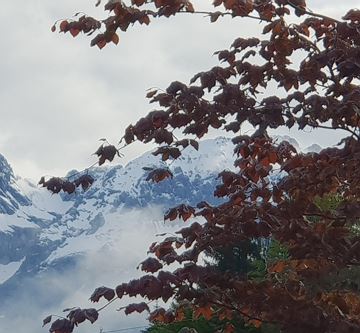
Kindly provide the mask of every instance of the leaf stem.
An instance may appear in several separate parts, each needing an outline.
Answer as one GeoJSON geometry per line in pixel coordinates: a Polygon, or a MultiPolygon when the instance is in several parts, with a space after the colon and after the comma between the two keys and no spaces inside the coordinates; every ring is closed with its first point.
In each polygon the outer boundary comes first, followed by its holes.
{"type": "Polygon", "coordinates": [[[97,312],[99,312],[106,308],[107,307],[116,300],[120,298],[118,296],[112,299],[112,300],[107,303],[102,307],[98,309],[97,308],[97,312]]]}

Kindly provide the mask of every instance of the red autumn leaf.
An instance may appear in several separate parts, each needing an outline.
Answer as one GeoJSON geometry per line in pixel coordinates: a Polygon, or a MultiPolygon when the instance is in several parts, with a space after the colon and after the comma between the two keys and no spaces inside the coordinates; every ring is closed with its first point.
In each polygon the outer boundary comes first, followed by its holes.
{"type": "Polygon", "coordinates": [[[203,316],[206,320],[210,320],[212,318],[213,314],[213,310],[210,305],[206,305],[208,306],[200,307],[196,308],[194,312],[194,318],[197,319],[201,316],[203,316]]]}
{"type": "Polygon", "coordinates": [[[100,165],[104,164],[107,159],[111,163],[116,155],[120,156],[119,150],[114,146],[112,145],[101,145],[98,149],[94,154],[98,156],[99,158],[99,165],[100,165]]]}
{"type": "Polygon", "coordinates": [[[199,145],[198,141],[194,140],[190,140],[189,142],[192,147],[196,150],[199,150],[199,145]]]}
{"type": "Polygon", "coordinates": [[[221,15],[222,17],[222,13],[218,11],[217,12],[211,13],[210,16],[210,21],[212,22],[216,22],[221,15]]]}
{"type": "Polygon", "coordinates": [[[145,2],[146,4],[146,0],[132,0],[132,4],[136,5],[137,6],[142,6],[145,2]]]}
{"type": "Polygon", "coordinates": [[[159,308],[151,312],[149,317],[149,321],[154,322],[164,322],[165,320],[165,314],[166,312],[164,308],[159,308]]]}
{"type": "Polygon", "coordinates": [[[94,178],[91,175],[85,174],[74,180],[74,183],[76,186],[77,187],[81,186],[84,191],[88,189],[93,183],[94,182],[94,178]]]}
{"type": "Polygon", "coordinates": [[[150,23],[150,17],[147,15],[143,15],[139,20],[140,23],[142,24],[149,25],[150,23]]]}
{"type": "Polygon", "coordinates": [[[169,169],[160,168],[158,169],[152,170],[148,175],[146,179],[147,181],[151,180],[157,183],[165,179],[169,178],[173,178],[173,174],[172,173],[169,169]]]}
{"type": "Polygon", "coordinates": [[[115,33],[114,33],[111,40],[112,40],[112,42],[116,45],[118,45],[120,38],[119,40],[119,35],[115,33]]]}
{"type": "Polygon", "coordinates": [[[175,320],[180,322],[184,320],[185,318],[185,314],[184,309],[180,308],[179,307],[176,311],[175,318],[175,320]]]}
{"type": "Polygon", "coordinates": [[[278,158],[276,152],[272,151],[274,152],[270,152],[268,156],[268,158],[270,162],[271,164],[272,162],[272,164],[277,162],[278,160],[278,158]]]}
{"type": "Polygon", "coordinates": [[[68,30],[69,22],[65,20],[61,22],[59,27],[61,32],[66,32],[68,30]]]}
{"type": "Polygon", "coordinates": [[[63,191],[69,194],[71,194],[75,192],[76,186],[73,182],[68,181],[64,181],[62,185],[62,187],[63,191]]]}
{"type": "Polygon", "coordinates": [[[152,98],[155,94],[156,96],[157,90],[151,90],[153,91],[149,91],[146,95],[147,98],[152,98]]]}
{"type": "Polygon", "coordinates": [[[71,333],[73,332],[74,324],[69,321],[70,320],[63,318],[65,319],[58,319],[53,322],[49,330],[50,333],[71,333]]]}
{"type": "Polygon", "coordinates": [[[130,304],[129,305],[125,307],[125,311],[124,311],[126,315],[128,315],[134,312],[141,313],[145,311],[149,311],[149,309],[148,305],[144,302],[140,303],[136,303],[130,304]]]}
{"type": "Polygon", "coordinates": [[[115,296],[115,292],[113,289],[105,287],[100,287],[96,289],[91,296],[90,299],[93,302],[98,302],[103,296],[107,301],[111,301],[115,296]]]}
{"type": "Polygon", "coordinates": [[[163,268],[163,266],[157,259],[153,258],[148,258],[139,265],[138,268],[141,267],[142,270],[149,273],[154,273],[163,268]]]}
{"type": "Polygon", "coordinates": [[[250,321],[249,319],[249,324],[253,325],[254,327],[259,328],[262,326],[262,321],[261,321],[257,319],[251,319],[250,321]]]}
{"type": "Polygon", "coordinates": [[[282,170],[289,172],[294,169],[299,167],[302,164],[302,160],[300,155],[298,155],[290,159],[282,165],[282,170]]]}
{"type": "Polygon", "coordinates": [[[355,22],[360,22],[360,10],[356,9],[353,9],[348,12],[347,13],[343,18],[345,20],[349,20],[355,22]]]}
{"type": "Polygon", "coordinates": [[[287,263],[284,261],[279,261],[276,263],[267,270],[271,273],[280,273],[284,272],[284,271],[287,267],[287,263]]]}
{"type": "Polygon", "coordinates": [[[43,321],[43,327],[47,324],[51,322],[52,318],[51,314],[50,316],[47,316],[43,321]]]}
{"type": "Polygon", "coordinates": [[[105,39],[100,39],[102,40],[99,40],[96,44],[100,50],[106,46],[106,44],[107,44],[105,39]]]}
{"type": "Polygon", "coordinates": [[[70,32],[73,37],[76,37],[80,32],[80,30],[75,28],[70,28],[70,32]]]}
{"type": "Polygon", "coordinates": [[[227,323],[224,330],[223,329],[223,333],[231,333],[235,332],[235,328],[234,325],[230,324],[232,323],[227,323]]]}
{"type": "Polygon", "coordinates": [[[168,220],[172,221],[176,219],[178,216],[178,212],[176,208],[172,208],[174,209],[170,209],[166,214],[165,213],[164,220],[168,220]]]}

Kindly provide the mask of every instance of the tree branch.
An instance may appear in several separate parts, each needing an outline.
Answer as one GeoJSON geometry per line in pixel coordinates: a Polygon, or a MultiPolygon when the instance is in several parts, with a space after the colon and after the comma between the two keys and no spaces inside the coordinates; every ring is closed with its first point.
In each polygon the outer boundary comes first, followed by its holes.
{"type": "Polygon", "coordinates": [[[334,127],[322,125],[317,125],[316,127],[314,126],[313,128],[319,128],[336,130],[337,129],[344,130],[350,133],[354,136],[360,141],[360,136],[354,131],[348,128],[338,127],[334,127]]]}
{"type": "Polygon", "coordinates": [[[335,221],[342,220],[346,219],[347,218],[342,216],[338,217],[332,217],[324,214],[316,213],[309,213],[311,212],[307,213],[308,212],[304,213],[301,215],[312,217],[320,217],[326,219],[335,221]]]}
{"type": "Polygon", "coordinates": [[[118,297],[116,297],[114,298],[110,301],[107,303],[102,307],[98,309],[97,308],[97,312],[99,312],[106,308],[107,307],[116,300],[120,298],[118,297]]]}
{"type": "Polygon", "coordinates": [[[295,9],[300,11],[304,13],[305,14],[315,17],[321,18],[323,19],[332,21],[338,24],[342,22],[331,17],[329,17],[325,15],[319,14],[303,8],[299,7],[290,1],[288,1],[288,4],[295,9]]]}
{"type": "Polygon", "coordinates": [[[215,305],[223,307],[228,309],[239,313],[243,316],[247,318],[249,320],[255,320],[270,324],[281,324],[281,323],[274,321],[270,321],[262,319],[261,318],[252,316],[239,309],[238,308],[228,304],[224,304],[220,302],[212,301],[210,301],[210,303],[215,305]]]}

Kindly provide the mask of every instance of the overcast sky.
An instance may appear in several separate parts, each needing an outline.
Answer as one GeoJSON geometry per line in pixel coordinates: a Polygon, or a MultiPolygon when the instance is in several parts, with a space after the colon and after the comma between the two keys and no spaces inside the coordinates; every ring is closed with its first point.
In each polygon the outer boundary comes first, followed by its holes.
{"type": "MultiPolygon", "coordinates": [[[[100,50],[89,46],[90,40],[80,35],[75,39],[70,36],[51,33],[50,28],[55,20],[68,17],[79,11],[104,16],[102,9],[94,7],[95,0],[22,0],[2,2],[0,16],[1,37],[0,86],[0,110],[1,116],[0,151],[9,161],[17,174],[37,180],[42,175],[63,175],[72,168],[83,169],[96,160],[90,154],[95,151],[101,138],[105,137],[115,144],[121,136],[125,127],[152,109],[145,98],[146,90],[151,87],[165,88],[172,80],[182,80],[186,82],[197,72],[211,68],[217,62],[212,52],[228,47],[234,39],[240,35],[250,36],[257,30],[261,29],[256,22],[237,19],[221,19],[215,24],[209,24],[209,19],[194,15],[180,15],[174,18],[157,20],[148,27],[133,27],[126,33],[120,35],[120,43],[117,47],[112,45],[100,50]]],[[[340,18],[348,9],[357,5],[357,0],[332,1],[310,0],[309,7],[340,18]]],[[[336,139],[328,133],[305,135],[291,133],[306,145],[315,141],[323,145],[335,143],[336,139]]],[[[138,145],[128,147],[123,163],[149,148],[138,145]]],[[[198,0],[199,6],[208,6],[210,1],[198,0]]]]}

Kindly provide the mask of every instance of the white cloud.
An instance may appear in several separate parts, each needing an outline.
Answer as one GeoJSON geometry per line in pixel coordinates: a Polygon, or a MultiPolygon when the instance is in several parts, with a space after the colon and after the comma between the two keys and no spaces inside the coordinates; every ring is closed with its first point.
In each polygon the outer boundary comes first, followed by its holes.
{"type": "MultiPolygon", "coordinates": [[[[163,224],[163,209],[159,207],[150,207],[145,209],[124,211],[106,217],[106,224],[98,230],[96,234],[69,239],[63,248],[58,249],[65,256],[80,250],[86,252],[77,265],[68,267],[64,266],[63,271],[37,273],[36,278],[29,277],[17,288],[13,288],[12,299],[8,300],[4,307],[4,300],[0,306],[0,332],[10,331],[34,333],[41,332],[48,332],[49,325],[41,329],[42,320],[50,314],[66,316],[61,310],[77,306],[84,308],[99,308],[107,303],[103,299],[98,303],[90,303],[89,298],[95,288],[102,286],[113,288],[122,283],[143,275],[145,273],[135,268],[147,257],[147,250],[152,242],[162,240],[164,237],[156,237],[155,234],[166,232],[171,233],[183,226],[183,222],[163,224]]],[[[126,316],[123,311],[116,311],[119,307],[140,301],[139,299],[132,298],[119,300],[101,312],[98,321],[93,324],[87,323],[82,324],[74,332],[78,333],[97,332],[102,328],[109,330],[147,325],[146,318],[147,314],[126,316]]],[[[149,307],[154,308],[156,303],[154,301],[149,307]]],[[[52,263],[48,263],[49,268],[52,263]]]]}
{"type": "MultiPolygon", "coordinates": [[[[197,16],[180,15],[174,18],[158,20],[148,27],[135,27],[120,35],[119,47],[111,46],[101,50],[89,47],[89,39],[79,35],[75,40],[69,35],[65,36],[50,32],[50,27],[56,19],[67,17],[80,10],[94,15],[104,15],[101,8],[94,8],[95,1],[81,0],[75,2],[70,0],[56,2],[49,0],[29,0],[3,3],[0,15],[0,25],[2,31],[0,73],[0,96],[1,104],[0,113],[2,124],[0,134],[0,152],[7,157],[17,173],[23,176],[37,178],[42,174],[64,175],[68,169],[88,167],[95,159],[90,155],[97,147],[99,138],[106,137],[113,142],[117,142],[126,126],[148,112],[153,106],[148,104],[144,97],[147,89],[154,86],[164,88],[173,80],[189,80],[196,72],[207,69],[216,64],[216,58],[211,55],[214,51],[228,47],[237,35],[251,35],[258,30],[258,22],[226,18],[221,19],[215,24],[209,24],[209,19],[197,16]]],[[[344,13],[345,9],[356,5],[356,1],[350,0],[331,4],[327,1],[311,0],[308,6],[331,14],[344,13]]],[[[146,148],[139,144],[125,150],[127,160],[134,157],[146,148]]],[[[209,6],[209,1],[197,0],[199,6],[209,6]]]]}

